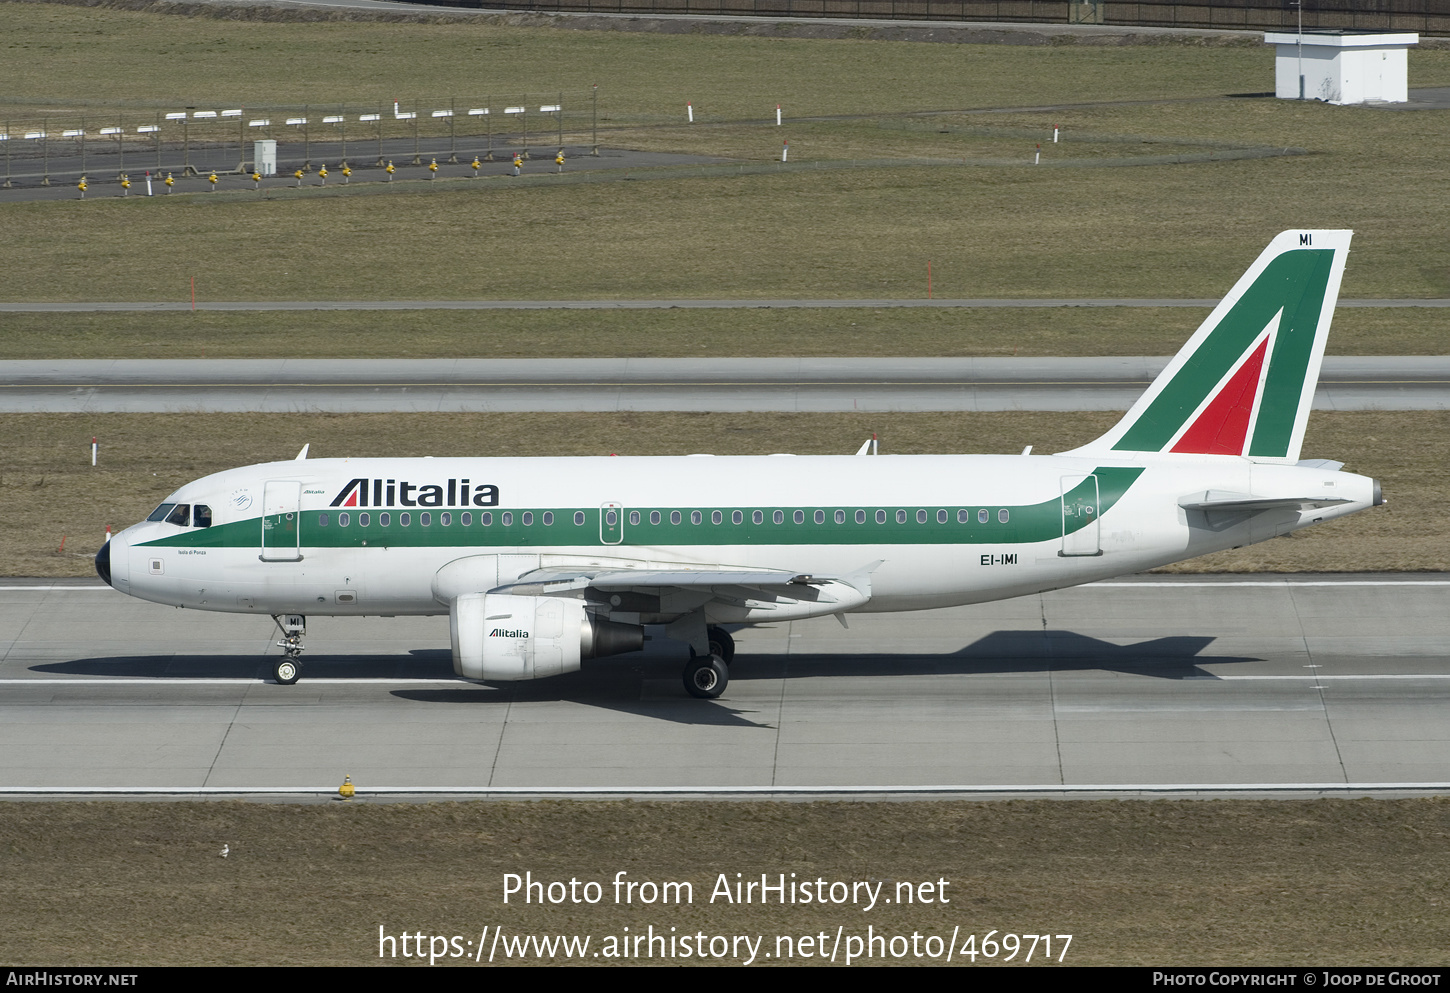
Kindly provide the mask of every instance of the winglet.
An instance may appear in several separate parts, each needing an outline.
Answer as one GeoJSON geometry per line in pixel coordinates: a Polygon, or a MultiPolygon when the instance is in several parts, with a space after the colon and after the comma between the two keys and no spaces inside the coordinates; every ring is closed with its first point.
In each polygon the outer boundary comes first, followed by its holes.
{"type": "Polygon", "coordinates": [[[1067,455],[1147,454],[1230,455],[1262,462],[1293,464],[1299,456],[1352,235],[1348,230],[1292,230],[1278,234],[1121,421],[1105,435],[1067,455]]]}
{"type": "Polygon", "coordinates": [[[310,443],[303,446],[294,460],[299,461],[306,460],[310,446],[310,443]]]}

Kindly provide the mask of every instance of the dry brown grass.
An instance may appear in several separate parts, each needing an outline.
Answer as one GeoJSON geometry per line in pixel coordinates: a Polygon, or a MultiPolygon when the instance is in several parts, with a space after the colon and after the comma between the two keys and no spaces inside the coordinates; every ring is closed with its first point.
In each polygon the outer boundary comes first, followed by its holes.
{"type": "MultiPolygon", "coordinates": [[[[916,308],[713,309],[709,310],[371,311],[142,312],[3,315],[0,359],[113,358],[407,357],[436,358],[699,356],[1012,356],[1166,355],[1176,353],[1207,313],[1189,308],[920,309],[916,308]]],[[[1442,355],[1450,338],[1450,309],[1353,309],[1339,310],[1329,342],[1329,355],[1442,355]]]]}
{"type": "Polygon", "coordinates": [[[592,935],[595,950],[606,935],[642,930],[767,935],[763,950],[774,951],[774,936],[875,929],[878,934],[1015,932],[1073,934],[1066,961],[1080,965],[1444,965],[1450,855],[1450,804],[1439,799],[1383,801],[1049,801],[852,803],[514,802],[270,806],[246,803],[0,803],[0,927],[7,964],[363,965],[378,962],[378,931],[452,935],[475,940],[485,925],[519,933],[592,935]],[[949,905],[879,906],[868,913],[846,907],[711,905],[707,899],[719,873],[849,880],[948,881],[949,905]],[[610,881],[621,869],[633,880],[693,882],[695,903],[679,908],[614,907],[611,893],[598,906],[502,904],[503,873],[527,871],[546,880],[610,881]]]}
{"type": "MultiPolygon", "coordinates": [[[[1039,453],[1066,450],[1099,435],[1118,417],[1105,413],[807,414],[578,413],[574,414],[357,414],[351,415],[209,414],[0,415],[0,496],[7,511],[0,519],[0,575],[87,576],[108,524],[118,530],[144,517],[166,494],[186,482],[225,468],[291,457],[306,443],[314,456],[686,454],[847,453],[871,432],[880,432],[885,453],[1018,452],[1031,443],[1039,453]],[[89,466],[89,443],[94,434],[102,443],[99,469],[89,466]]],[[[1305,456],[1345,459],[1348,469],[1381,478],[1390,504],[1283,539],[1189,561],[1172,568],[1181,571],[1354,571],[1450,569],[1450,526],[1437,511],[1450,474],[1450,412],[1318,412],[1310,420],[1305,456]]]]}

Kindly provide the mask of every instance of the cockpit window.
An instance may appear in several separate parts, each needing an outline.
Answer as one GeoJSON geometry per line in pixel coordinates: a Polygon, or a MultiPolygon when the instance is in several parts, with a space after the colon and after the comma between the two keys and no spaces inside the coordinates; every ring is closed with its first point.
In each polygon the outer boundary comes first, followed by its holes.
{"type": "Polygon", "coordinates": [[[210,527],[212,523],[212,516],[210,506],[199,504],[194,506],[193,513],[193,527],[202,528],[210,527]]]}
{"type": "Polygon", "coordinates": [[[165,517],[165,522],[185,527],[190,525],[190,505],[186,504],[176,504],[170,513],[165,517]]]}
{"type": "Polygon", "coordinates": [[[172,510],[177,505],[170,503],[163,503],[146,518],[147,521],[154,522],[164,521],[172,510]]]}

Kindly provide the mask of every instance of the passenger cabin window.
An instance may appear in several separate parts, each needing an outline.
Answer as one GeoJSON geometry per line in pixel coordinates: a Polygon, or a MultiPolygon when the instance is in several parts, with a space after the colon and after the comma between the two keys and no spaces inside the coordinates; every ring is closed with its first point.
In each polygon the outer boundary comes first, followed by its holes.
{"type": "Polygon", "coordinates": [[[210,527],[212,523],[212,513],[210,507],[206,505],[199,504],[194,506],[193,511],[193,526],[200,528],[210,527]]]}
{"type": "Polygon", "coordinates": [[[1009,522],[1010,518],[1010,512],[1006,509],[1001,509],[998,513],[998,518],[999,522],[1005,524],[1009,522]]]}

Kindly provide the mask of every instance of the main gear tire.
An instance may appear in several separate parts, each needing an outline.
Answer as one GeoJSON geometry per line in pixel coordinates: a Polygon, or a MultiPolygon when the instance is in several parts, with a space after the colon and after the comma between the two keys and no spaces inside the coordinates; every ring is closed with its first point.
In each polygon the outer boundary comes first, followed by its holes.
{"type": "Polygon", "coordinates": [[[691,696],[702,699],[716,699],[724,692],[729,680],[728,668],[723,659],[715,655],[692,658],[684,668],[683,681],[686,690],[691,696]]]}

